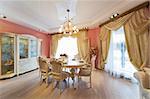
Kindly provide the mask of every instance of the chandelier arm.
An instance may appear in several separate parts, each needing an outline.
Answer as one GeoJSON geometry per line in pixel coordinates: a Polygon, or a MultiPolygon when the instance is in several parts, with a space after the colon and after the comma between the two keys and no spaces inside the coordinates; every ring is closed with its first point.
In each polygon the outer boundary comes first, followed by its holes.
{"type": "Polygon", "coordinates": [[[70,10],[68,9],[67,8],[68,16],[68,24],[67,22],[68,28],[68,33],[70,31],[69,28],[70,30],[69,25],[69,14],[70,10]]]}
{"type": "Polygon", "coordinates": [[[70,10],[68,9],[67,8],[68,16],[68,22],[69,20],[69,14],[70,10]]]}
{"type": "Polygon", "coordinates": [[[68,9],[67,8],[68,15],[68,19],[60,29],[60,32],[63,32],[64,34],[69,33],[71,35],[73,33],[77,33],[79,30],[75,27],[77,26],[74,26],[69,18],[69,14],[70,10],[68,9]]]}

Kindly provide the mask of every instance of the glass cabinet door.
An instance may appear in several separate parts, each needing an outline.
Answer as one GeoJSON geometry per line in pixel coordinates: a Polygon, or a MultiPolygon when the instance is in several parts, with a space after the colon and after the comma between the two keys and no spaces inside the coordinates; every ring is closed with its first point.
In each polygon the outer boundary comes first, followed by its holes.
{"type": "Polygon", "coordinates": [[[37,57],[37,49],[38,51],[37,46],[37,40],[30,40],[30,53],[31,57],[37,57]]]}
{"type": "Polygon", "coordinates": [[[27,38],[20,38],[19,41],[19,51],[20,59],[28,58],[28,49],[29,51],[28,47],[29,43],[27,38]]]}
{"type": "Polygon", "coordinates": [[[14,73],[14,37],[8,36],[1,36],[1,75],[9,74],[14,73]]]}

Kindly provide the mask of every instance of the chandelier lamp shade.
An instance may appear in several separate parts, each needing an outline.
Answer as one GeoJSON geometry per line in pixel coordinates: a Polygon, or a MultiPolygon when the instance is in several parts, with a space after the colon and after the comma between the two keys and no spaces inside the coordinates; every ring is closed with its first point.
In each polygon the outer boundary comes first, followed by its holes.
{"type": "Polygon", "coordinates": [[[70,17],[69,19],[69,14],[70,10],[68,8],[67,10],[68,16],[67,21],[65,21],[63,25],[60,26],[59,31],[61,33],[65,34],[69,34],[72,35],[70,34],[75,33],[79,32],[79,31],[76,26],[72,25],[74,24],[72,23],[70,17]]]}

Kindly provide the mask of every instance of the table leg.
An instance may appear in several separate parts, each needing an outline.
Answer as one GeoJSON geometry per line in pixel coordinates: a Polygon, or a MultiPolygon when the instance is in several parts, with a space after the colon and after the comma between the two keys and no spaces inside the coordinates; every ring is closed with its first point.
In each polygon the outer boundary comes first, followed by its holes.
{"type": "Polygon", "coordinates": [[[72,68],[70,71],[71,73],[71,77],[73,81],[72,86],[73,84],[73,88],[75,88],[75,69],[72,68]]]}

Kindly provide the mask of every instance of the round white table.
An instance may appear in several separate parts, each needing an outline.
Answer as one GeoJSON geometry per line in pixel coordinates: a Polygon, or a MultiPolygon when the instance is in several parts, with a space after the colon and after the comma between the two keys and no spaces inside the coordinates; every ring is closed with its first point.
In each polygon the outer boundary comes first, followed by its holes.
{"type": "Polygon", "coordinates": [[[63,64],[63,68],[70,68],[71,75],[72,81],[73,79],[73,84],[74,89],[77,89],[74,87],[75,85],[75,81],[76,69],[79,69],[86,65],[87,64],[83,61],[68,61],[68,62],[63,64]]]}

